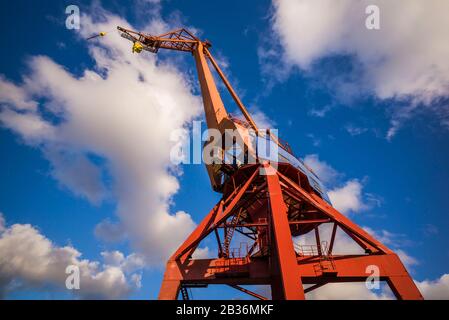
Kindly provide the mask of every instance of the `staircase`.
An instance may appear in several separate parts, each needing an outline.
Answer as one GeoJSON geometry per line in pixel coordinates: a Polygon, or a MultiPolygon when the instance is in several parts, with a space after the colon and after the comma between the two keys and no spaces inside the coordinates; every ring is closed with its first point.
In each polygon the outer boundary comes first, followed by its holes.
{"type": "Polygon", "coordinates": [[[227,229],[223,246],[224,250],[224,252],[223,252],[225,257],[229,257],[230,255],[230,244],[236,227],[234,227],[239,221],[240,215],[243,209],[241,208],[238,213],[238,214],[233,216],[231,220],[231,227],[227,228],[227,229]]]}

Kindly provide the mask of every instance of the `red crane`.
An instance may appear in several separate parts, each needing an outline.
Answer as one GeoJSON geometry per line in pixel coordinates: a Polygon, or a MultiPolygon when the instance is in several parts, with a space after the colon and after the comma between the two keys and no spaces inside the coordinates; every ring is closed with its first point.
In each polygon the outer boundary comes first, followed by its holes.
{"type": "Polygon", "coordinates": [[[379,281],[386,281],[397,299],[424,299],[400,259],[396,254],[342,214],[333,208],[319,179],[302,161],[294,156],[289,147],[267,130],[261,132],[209,51],[211,44],[207,41],[202,41],[185,29],[179,29],[158,36],[154,36],[117,27],[123,37],[133,42],[132,52],[148,51],[156,54],[161,48],[192,53],[195,59],[208,129],[217,129],[226,140],[230,129],[241,139],[245,162],[223,161],[231,149],[216,141],[210,141],[205,144],[204,149],[212,144],[220,150],[216,161],[206,164],[213,190],[221,193],[222,197],[192,233],[170,258],[167,264],[158,299],[178,299],[179,292],[184,300],[189,298],[187,288],[197,288],[215,284],[225,284],[259,299],[268,299],[241,286],[244,285],[271,285],[271,299],[305,299],[305,294],[329,283],[356,282],[365,282],[375,268],[379,281]],[[245,120],[236,118],[228,114],[214,80],[208,61],[212,65],[242,113],[245,120]],[[337,231],[345,233],[365,251],[361,254],[334,254],[337,231]],[[209,236],[215,237],[217,244],[217,257],[210,259],[193,259],[192,255],[202,240],[209,236]],[[276,162],[260,157],[252,142],[255,138],[274,144],[278,147],[276,162]],[[313,235],[314,245],[300,245],[294,240],[305,235],[313,235]],[[331,227],[330,241],[323,241],[320,232],[326,225],[331,227]],[[236,233],[246,241],[233,248],[236,233]]]}

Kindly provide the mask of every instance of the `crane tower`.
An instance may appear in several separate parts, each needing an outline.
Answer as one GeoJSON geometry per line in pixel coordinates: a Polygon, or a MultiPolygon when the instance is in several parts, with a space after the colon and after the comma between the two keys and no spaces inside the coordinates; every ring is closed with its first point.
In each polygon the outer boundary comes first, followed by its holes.
{"type": "MultiPolygon", "coordinates": [[[[242,141],[241,150],[245,156],[243,161],[236,161],[233,146],[215,145],[220,150],[216,160],[205,165],[214,191],[221,193],[222,197],[185,241],[168,260],[158,299],[173,300],[178,298],[189,299],[188,288],[199,288],[217,284],[228,285],[259,299],[290,300],[305,299],[305,294],[329,283],[364,282],[374,269],[380,281],[386,281],[397,299],[422,299],[422,296],[397,254],[384,245],[333,207],[320,180],[313,171],[294,155],[291,149],[268,130],[260,130],[255,123],[210,52],[211,43],[202,41],[185,29],[180,29],[156,36],[117,27],[121,36],[133,42],[132,52],[148,51],[156,54],[161,49],[189,52],[194,56],[203,100],[206,122],[209,129],[217,129],[225,139],[230,131],[237,133],[232,139],[242,141]],[[243,118],[234,117],[227,112],[218,90],[209,65],[211,65],[241,111],[243,118]],[[215,237],[217,245],[217,256],[210,259],[196,259],[191,256],[202,241],[209,236],[215,237]],[[334,250],[338,232],[345,234],[362,249],[360,254],[339,254],[334,250]],[[260,155],[254,145],[254,140],[277,146],[276,161],[260,155]],[[241,285],[270,285],[271,298],[249,290],[241,285]],[[300,245],[298,240],[305,237],[314,243],[300,245]],[[329,240],[323,241],[323,229],[329,230],[329,240]],[[235,238],[248,239],[236,245],[235,238]],[[230,157],[232,161],[222,161],[230,157]]],[[[205,147],[218,142],[208,141],[205,147]]]]}

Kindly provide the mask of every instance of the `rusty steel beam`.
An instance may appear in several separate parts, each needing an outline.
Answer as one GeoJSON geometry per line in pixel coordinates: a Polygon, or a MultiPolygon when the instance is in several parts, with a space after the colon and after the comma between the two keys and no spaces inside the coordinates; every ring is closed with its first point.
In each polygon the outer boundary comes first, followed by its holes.
{"type": "Polygon", "coordinates": [[[312,193],[310,194],[303,190],[287,177],[279,173],[280,178],[290,186],[293,189],[298,192],[298,195],[312,205],[322,212],[329,216],[334,220],[340,225],[344,225],[350,232],[384,253],[388,254],[393,252],[385,246],[375,239],[364,230],[355,224],[346,217],[324,201],[324,200],[317,196],[312,193]]]}
{"type": "Polygon", "coordinates": [[[217,204],[203,220],[186,240],[171,257],[170,260],[176,260],[181,259],[181,257],[201,241],[201,239],[205,237],[208,229],[212,222],[217,212],[217,204]]]}
{"type": "MultiPolygon", "coordinates": [[[[274,245],[277,255],[274,259],[278,263],[280,276],[280,285],[284,299],[293,300],[304,300],[305,298],[302,286],[300,273],[297,267],[296,254],[293,244],[287,214],[286,206],[283,200],[281,188],[277,174],[266,175],[268,190],[271,215],[271,222],[273,227],[274,241],[274,245]]],[[[275,169],[269,166],[264,167],[268,169],[275,169]]]]}

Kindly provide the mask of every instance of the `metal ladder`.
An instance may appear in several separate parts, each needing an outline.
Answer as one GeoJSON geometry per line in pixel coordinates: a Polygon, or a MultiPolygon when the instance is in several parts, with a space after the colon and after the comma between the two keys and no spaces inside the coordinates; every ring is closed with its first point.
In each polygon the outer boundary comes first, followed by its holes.
{"type": "Polygon", "coordinates": [[[240,217],[241,211],[242,213],[242,208],[241,208],[238,213],[238,214],[233,216],[231,222],[231,227],[227,228],[227,231],[225,236],[224,245],[224,255],[227,257],[229,257],[229,249],[232,238],[236,227],[234,227],[238,222],[240,217]]]}

